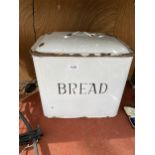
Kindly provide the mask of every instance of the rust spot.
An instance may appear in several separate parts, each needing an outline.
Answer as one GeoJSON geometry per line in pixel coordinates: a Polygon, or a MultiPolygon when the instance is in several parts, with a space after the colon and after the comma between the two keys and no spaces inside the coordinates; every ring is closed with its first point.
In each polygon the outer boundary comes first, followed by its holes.
{"type": "Polygon", "coordinates": [[[40,42],[39,47],[41,47],[46,43],[41,43],[40,42]]]}
{"type": "Polygon", "coordinates": [[[92,57],[96,55],[94,53],[90,53],[89,56],[92,57]]]}

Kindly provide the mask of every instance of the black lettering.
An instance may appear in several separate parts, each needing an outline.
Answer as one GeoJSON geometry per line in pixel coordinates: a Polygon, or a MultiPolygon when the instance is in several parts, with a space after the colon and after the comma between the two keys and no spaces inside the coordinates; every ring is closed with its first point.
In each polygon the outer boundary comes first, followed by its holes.
{"type": "Polygon", "coordinates": [[[108,85],[105,83],[101,83],[100,86],[99,94],[103,94],[107,91],[108,85]]]}
{"type": "Polygon", "coordinates": [[[58,94],[62,95],[64,94],[75,95],[79,93],[81,95],[98,94],[102,94],[106,93],[107,89],[108,89],[108,85],[105,83],[101,83],[97,85],[94,83],[78,83],[80,84],[74,83],[58,83],[58,94]]]}
{"type": "Polygon", "coordinates": [[[76,94],[76,91],[75,91],[77,88],[77,84],[75,83],[69,83],[69,94],[73,94],[71,93],[76,94]]]}
{"type": "Polygon", "coordinates": [[[87,93],[83,91],[87,89],[84,88],[87,88],[83,86],[88,84],[86,83],[80,83],[80,94],[85,94],[87,93]]]}
{"type": "Polygon", "coordinates": [[[95,83],[90,83],[91,86],[89,90],[88,94],[92,93],[96,94],[97,92],[96,93],[96,88],[95,83]]]}
{"type": "Polygon", "coordinates": [[[58,83],[58,90],[59,94],[65,94],[66,92],[66,85],[63,83],[58,83]]]}

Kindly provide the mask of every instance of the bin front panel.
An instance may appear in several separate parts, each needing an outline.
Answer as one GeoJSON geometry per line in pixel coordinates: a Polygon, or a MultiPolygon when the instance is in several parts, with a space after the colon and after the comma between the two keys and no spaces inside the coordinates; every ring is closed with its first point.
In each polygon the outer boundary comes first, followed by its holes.
{"type": "Polygon", "coordinates": [[[123,92],[126,81],[131,63],[133,57],[43,57],[33,56],[34,63],[38,82],[42,104],[44,115],[48,117],[72,118],[81,117],[112,117],[117,114],[123,92]]]}

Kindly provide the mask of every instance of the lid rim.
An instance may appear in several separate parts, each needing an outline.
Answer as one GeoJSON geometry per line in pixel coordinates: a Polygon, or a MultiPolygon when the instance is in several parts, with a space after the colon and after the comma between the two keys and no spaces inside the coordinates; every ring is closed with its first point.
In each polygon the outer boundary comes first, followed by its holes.
{"type": "Polygon", "coordinates": [[[34,51],[30,50],[30,52],[32,56],[45,57],[129,57],[134,56],[134,52],[130,51],[130,53],[120,53],[122,54],[118,53],[120,54],[106,53],[99,53],[97,54],[93,53],[89,53],[86,55],[82,55],[82,52],[81,54],[79,53],[71,53],[73,54],[69,53],[61,53],[63,52],[56,53],[52,52],[44,53],[36,51],[34,51]]]}

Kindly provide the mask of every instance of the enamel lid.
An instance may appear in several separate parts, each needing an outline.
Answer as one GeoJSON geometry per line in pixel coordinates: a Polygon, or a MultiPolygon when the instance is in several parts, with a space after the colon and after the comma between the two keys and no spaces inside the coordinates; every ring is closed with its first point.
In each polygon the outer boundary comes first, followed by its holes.
{"type": "Polygon", "coordinates": [[[76,54],[86,55],[93,54],[97,55],[104,54],[118,55],[123,54],[129,54],[131,51],[127,45],[123,42],[114,37],[100,33],[77,32],[76,32],[52,32],[54,33],[44,35],[39,37],[39,38],[36,42],[32,47],[31,50],[36,52],[43,53],[49,53],[60,54],[58,53],[69,54],[73,55],[76,54]]]}

